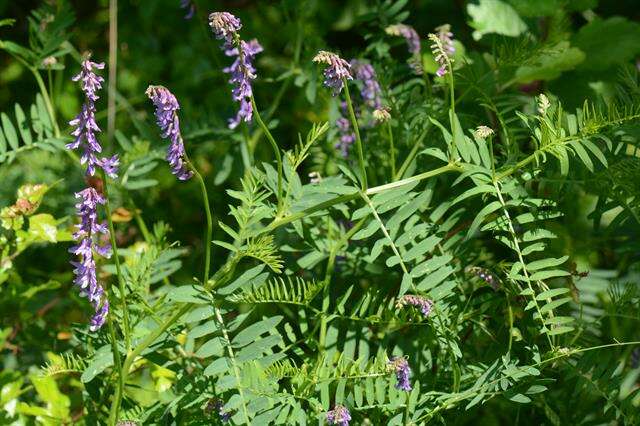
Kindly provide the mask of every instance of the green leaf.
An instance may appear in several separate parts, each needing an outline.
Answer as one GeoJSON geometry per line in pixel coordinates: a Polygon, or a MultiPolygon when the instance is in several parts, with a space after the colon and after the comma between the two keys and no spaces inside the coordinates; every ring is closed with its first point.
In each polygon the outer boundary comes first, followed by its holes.
{"type": "Polygon", "coordinates": [[[564,4],[564,0],[506,0],[522,17],[538,17],[554,15],[564,4]]]}
{"type": "Polygon", "coordinates": [[[26,116],[23,110],[20,105],[16,103],[15,106],[15,114],[17,122],[19,132],[22,138],[26,145],[31,145],[33,141],[32,136],[30,130],[29,124],[27,121],[26,116]]]}
{"type": "Polygon", "coordinates": [[[493,33],[508,36],[515,37],[521,34],[527,30],[527,26],[514,9],[508,4],[499,0],[480,0],[479,5],[471,4],[467,4],[467,11],[472,20],[469,25],[474,28],[473,37],[476,40],[480,40],[484,35],[493,33]]]}
{"type": "Polygon", "coordinates": [[[58,234],[57,223],[54,217],[49,214],[37,214],[29,217],[29,234],[39,241],[43,241],[55,243],[57,240],[58,234]]]}
{"type": "Polygon", "coordinates": [[[8,116],[3,112],[0,117],[5,136],[9,144],[13,150],[18,149],[19,142],[15,128],[8,116]]]}
{"type": "Polygon", "coordinates": [[[209,297],[202,286],[196,285],[181,285],[174,288],[167,293],[168,299],[176,302],[200,304],[206,304],[210,303],[209,297]]]}
{"type": "Polygon", "coordinates": [[[570,46],[569,42],[565,41],[561,41],[554,46],[548,49],[544,49],[540,54],[518,68],[516,71],[514,80],[518,83],[528,83],[538,80],[551,80],[557,78],[564,72],[576,68],[576,66],[584,61],[586,56],[583,51],[578,48],[570,46]]]}
{"type": "Polygon", "coordinates": [[[277,326],[283,318],[283,316],[274,316],[253,324],[239,332],[233,339],[231,343],[235,347],[241,347],[249,343],[253,342],[256,338],[277,326]]]}
{"type": "Polygon", "coordinates": [[[574,37],[573,44],[586,53],[587,59],[580,68],[597,71],[604,70],[616,65],[628,62],[640,53],[640,24],[621,17],[613,17],[605,20],[597,18],[581,28],[574,37]]]}

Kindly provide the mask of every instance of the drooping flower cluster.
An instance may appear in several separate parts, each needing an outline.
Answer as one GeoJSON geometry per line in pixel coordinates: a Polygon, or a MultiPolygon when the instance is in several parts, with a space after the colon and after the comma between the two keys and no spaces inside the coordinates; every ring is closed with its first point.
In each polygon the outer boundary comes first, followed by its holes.
{"type": "Polygon", "coordinates": [[[109,244],[101,245],[98,240],[101,235],[109,236],[106,223],[98,222],[97,206],[105,204],[106,200],[95,188],[88,187],[74,195],[79,200],[75,207],[80,221],[77,225],[73,237],[77,244],[68,250],[79,257],[79,261],[70,263],[75,267],[74,271],[75,277],[74,282],[80,289],[80,294],[88,299],[94,308],[95,312],[90,324],[91,331],[95,331],[103,325],[109,310],[109,304],[102,287],[97,280],[94,253],[109,258],[111,254],[111,248],[109,244]]]}
{"type": "Polygon", "coordinates": [[[403,357],[394,357],[387,364],[389,369],[395,372],[397,381],[395,387],[400,390],[409,391],[413,390],[410,381],[411,370],[407,360],[403,357]]]}
{"type": "Polygon", "coordinates": [[[313,62],[325,64],[324,74],[325,78],[324,83],[325,86],[332,89],[333,96],[337,96],[343,89],[345,80],[352,80],[353,78],[351,74],[350,65],[347,61],[339,57],[338,55],[331,52],[323,51],[319,51],[317,55],[313,58],[313,62]]]}
{"type": "Polygon", "coordinates": [[[251,104],[252,88],[251,83],[256,77],[256,70],[253,65],[253,61],[256,55],[264,50],[256,39],[247,42],[239,40],[239,47],[235,47],[225,50],[225,56],[236,57],[231,66],[224,68],[223,72],[230,74],[230,78],[229,83],[233,85],[232,94],[233,99],[240,103],[239,109],[235,118],[229,119],[229,128],[233,129],[239,125],[242,121],[247,122],[251,122],[253,113],[252,102],[251,104]]]}
{"type": "Polygon", "coordinates": [[[404,295],[398,299],[396,304],[397,308],[401,308],[407,306],[413,306],[419,309],[425,317],[429,316],[433,306],[433,302],[432,301],[421,296],[415,295],[404,295]]]}
{"type": "Polygon", "coordinates": [[[214,12],[209,15],[209,23],[217,39],[224,39],[228,44],[227,48],[232,45],[235,34],[241,29],[242,25],[239,19],[233,15],[227,12],[214,12]]]}
{"type": "Polygon", "coordinates": [[[381,105],[381,90],[374,68],[370,63],[355,59],[354,59],[349,62],[356,80],[362,81],[362,87],[360,91],[361,98],[366,106],[372,109],[378,109],[381,105]]]}
{"type": "Polygon", "coordinates": [[[81,82],[81,88],[85,95],[85,102],[83,103],[81,111],[69,124],[76,129],[70,134],[75,137],[74,141],[66,145],[66,148],[75,150],[82,147],[81,164],[87,164],[86,174],[92,176],[95,174],[96,167],[102,168],[108,176],[115,177],[117,173],[117,168],[119,161],[116,155],[110,158],[98,158],[96,155],[102,152],[102,148],[96,137],[96,132],[101,132],[95,120],[95,102],[99,97],[96,92],[102,88],[103,78],[95,73],[93,69],[104,69],[104,63],[94,63],[87,59],[82,62],[80,74],[74,76],[72,80],[81,82]]]}
{"type": "Polygon", "coordinates": [[[420,53],[421,47],[420,37],[413,27],[405,24],[395,24],[387,27],[385,31],[390,35],[403,37],[406,41],[408,50],[412,55],[416,55],[420,53]]]}
{"type": "Polygon", "coordinates": [[[490,271],[484,268],[479,267],[475,266],[469,266],[464,270],[475,275],[484,281],[491,286],[494,290],[498,291],[498,281],[490,271]]]}
{"type": "Polygon", "coordinates": [[[162,86],[149,86],[145,93],[154,104],[155,109],[156,122],[161,131],[161,138],[168,138],[170,141],[166,158],[170,165],[173,174],[181,180],[187,180],[191,178],[193,173],[189,168],[185,161],[185,153],[177,111],[180,107],[176,97],[166,88],[162,86]]]}
{"type": "MultiPolygon", "coordinates": [[[[90,323],[90,330],[95,331],[103,326],[109,311],[109,303],[102,286],[97,282],[95,254],[109,258],[112,250],[109,244],[101,245],[99,241],[100,236],[108,237],[109,233],[106,224],[98,221],[98,205],[104,205],[106,201],[100,192],[92,187],[88,187],[74,195],[79,200],[76,205],[77,215],[80,222],[76,227],[73,237],[77,244],[68,250],[79,257],[78,261],[72,261],[75,277],[74,282],[80,289],[80,294],[88,299],[94,308],[94,314],[90,323]]],[[[81,158],[81,164],[87,164],[86,176],[94,176],[97,167],[102,168],[107,176],[116,177],[119,160],[116,154],[110,158],[98,158],[97,154],[102,153],[102,148],[95,134],[100,131],[95,120],[95,101],[100,99],[96,92],[102,88],[103,78],[95,74],[94,69],[104,69],[104,63],[95,63],[85,59],[82,63],[80,73],[73,77],[73,81],[80,81],[81,88],[85,95],[85,101],[79,115],[69,123],[77,128],[71,133],[75,140],[65,146],[69,149],[79,149],[82,145],[83,151],[81,158]]]]}
{"type": "Polygon", "coordinates": [[[180,8],[184,9],[188,12],[187,13],[184,17],[184,19],[189,20],[194,17],[195,11],[195,5],[192,0],[180,0],[180,8]]]}
{"type": "Polygon", "coordinates": [[[379,123],[386,122],[391,119],[390,108],[388,107],[382,107],[375,110],[374,110],[372,114],[374,119],[379,123]]]}
{"type": "Polygon", "coordinates": [[[351,416],[349,410],[344,406],[338,404],[331,410],[327,414],[327,422],[329,425],[348,426],[351,420],[351,416]]]}
{"type": "Polygon", "coordinates": [[[256,70],[253,65],[253,61],[256,55],[264,50],[256,39],[246,42],[240,39],[237,33],[242,27],[241,21],[233,15],[227,12],[214,12],[209,15],[209,23],[217,39],[224,40],[222,47],[226,56],[236,57],[231,66],[224,68],[223,72],[230,74],[229,83],[233,85],[232,94],[233,99],[240,104],[236,117],[229,120],[229,128],[233,129],[243,122],[251,122],[253,115],[253,108],[251,100],[252,94],[251,82],[256,78],[256,70]]]}
{"type": "Polygon", "coordinates": [[[450,30],[450,25],[446,24],[436,28],[436,34],[432,33],[427,36],[432,43],[431,48],[436,61],[440,66],[436,72],[436,75],[440,77],[446,75],[453,61],[452,57],[455,52],[455,48],[453,44],[453,34],[450,30]]]}

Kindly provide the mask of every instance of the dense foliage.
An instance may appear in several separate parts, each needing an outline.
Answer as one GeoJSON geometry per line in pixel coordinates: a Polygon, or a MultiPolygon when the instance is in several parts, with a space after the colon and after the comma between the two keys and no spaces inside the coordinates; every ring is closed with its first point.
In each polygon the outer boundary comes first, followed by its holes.
{"type": "Polygon", "coordinates": [[[430,1],[392,0],[229,2],[194,0],[72,2],[49,0],[28,8],[27,2],[0,3],[0,363],[0,424],[252,424],[421,425],[425,424],[542,425],[638,424],[640,420],[640,76],[640,24],[633,20],[634,2],[586,0],[510,0],[430,1]]]}

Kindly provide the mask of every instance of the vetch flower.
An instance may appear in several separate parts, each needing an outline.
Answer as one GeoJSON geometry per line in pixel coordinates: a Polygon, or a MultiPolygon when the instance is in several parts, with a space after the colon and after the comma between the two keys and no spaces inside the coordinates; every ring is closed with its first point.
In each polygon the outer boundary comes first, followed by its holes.
{"type": "Polygon", "coordinates": [[[441,77],[447,74],[453,61],[452,57],[455,52],[455,48],[453,44],[453,34],[450,30],[450,26],[446,24],[436,28],[436,33],[432,33],[428,35],[429,40],[432,42],[431,49],[436,61],[440,66],[436,73],[437,76],[441,77]]]}
{"type": "Polygon", "coordinates": [[[252,102],[251,104],[252,88],[251,83],[256,77],[256,70],[252,64],[254,59],[257,54],[263,51],[263,48],[256,39],[246,42],[240,39],[237,47],[232,47],[225,50],[225,55],[236,58],[231,66],[224,68],[223,72],[230,74],[230,78],[229,83],[233,85],[232,94],[233,99],[241,104],[235,118],[229,120],[229,128],[233,129],[242,122],[251,122],[253,113],[252,102]]]}
{"type": "Polygon", "coordinates": [[[230,45],[232,44],[234,36],[242,27],[241,21],[233,15],[227,12],[214,12],[209,15],[209,23],[217,39],[223,39],[230,45]]]}
{"type": "Polygon", "coordinates": [[[180,180],[187,180],[191,178],[193,173],[188,167],[185,161],[185,152],[177,111],[180,107],[176,97],[166,88],[162,86],[149,86],[145,93],[151,99],[155,106],[155,110],[156,122],[161,131],[161,138],[168,138],[170,141],[166,158],[170,165],[173,173],[180,180]]]}
{"type": "Polygon", "coordinates": [[[421,47],[420,37],[419,36],[413,27],[405,24],[393,24],[395,25],[388,26],[385,30],[387,34],[395,36],[400,36],[404,38],[407,44],[408,49],[411,54],[416,55],[420,53],[421,47]]]}
{"type": "Polygon", "coordinates": [[[470,266],[464,269],[467,272],[475,275],[484,281],[491,286],[494,290],[498,291],[498,281],[490,271],[484,268],[479,267],[475,266],[470,266]]]}
{"type": "Polygon", "coordinates": [[[426,317],[429,316],[433,306],[433,302],[432,301],[421,296],[415,295],[404,295],[399,298],[396,304],[396,308],[401,308],[405,306],[413,306],[420,309],[421,313],[426,317]]]}
{"type": "Polygon", "coordinates": [[[327,414],[327,422],[329,425],[348,426],[351,420],[351,416],[349,410],[345,407],[338,404],[331,410],[327,414]]]}
{"type": "Polygon", "coordinates": [[[547,110],[550,108],[551,104],[548,98],[545,94],[540,94],[538,97],[538,111],[541,116],[547,115],[546,114],[547,110]]]}
{"type": "Polygon", "coordinates": [[[395,371],[397,382],[395,386],[397,390],[411,391],[412,387],[409,379],[411,374],[411,370],[408,361],[403,357],[394,357],[388,362],[388,366],[391,370],[395,371]]]}
{"type": "Polygon", "coordinates": [[[363,85],[360,94],[364,104],[373,109],[379,108],[381,105],[381,89],[373,66],[367,62],[359,60],[353,59],[350,64],[355,79],[360,80],[363,85]]]}
{"type": "Polygon", "coordinates": [[[313,58],[313,62],[325,64],[326,66],[324,72],[325,79],[324,84],[327,87],[332,89],[334,96],[338,95],[344,87],[344,80],[353,80],[350,70],[350,64],[339,56],[331,52],[323,51],[319,51],[317,55],[313,58]]]}
{"type": "Polygon", "coordinates": [[[68,250],[79,257],[79,261],[72,261],[71,264],[75,267],[74,272],[75,276],[74,283],[79,287],[81,296],[86,297],[94,307],[95,313],[90,324],[90,331],[97,331],[104,323],[109,310],[109,305],[102,287],[97,280],[95,254],[108,258],[111,254],[111,248],[109,244],[101,245],[99,239],[101,235],[109,236],[106,223],[98,221],[97,205],[105,205],[106,200],[96,189],[89,187],[75,194],[79,200],[75,207],[80,221],[76,228],[73,237],[77,244],[68,250]]]}
{"type": "Polygon", "coordinates": [[[104,69],[104,63],[94,63],[87,59],[81,63],[81,70],[78,75],[74,76],[72,80],[81,82],[81,88],[85,95],[85,101],[80,112],[69,124],[77,128],[70,134],[75,137],[74,141],[66,145],[66,148],[75,150],[82,146],[83,152],[81,156],[81,164],[87,164],[86,174],[92,176],[95,174],[96,167],[101,167],[109,177],[116,177],[117,173],[118,158],[116,156],[109,158],[98,158],[96,155],[102,152],[102,148],[95,134],[101,131],[95,120],[95,101],[99,99],[97,91],[101,89],[104,79],[93,71],[96,69],[104,69]]]}

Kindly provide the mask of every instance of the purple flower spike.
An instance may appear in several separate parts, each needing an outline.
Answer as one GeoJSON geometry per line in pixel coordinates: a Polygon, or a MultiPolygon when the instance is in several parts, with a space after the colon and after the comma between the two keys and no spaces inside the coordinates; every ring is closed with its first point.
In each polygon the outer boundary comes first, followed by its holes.
{"type": "Polygon", "coordinates": [[[399,36],[404,38],[407,44],[408,51],[413,55],[419,54],[421,50],[421,45],[420,38],[418,34],[413,27],[403,24],[395,24],[386,28],[386,33],[395,36],[399,36]]]}
{"type": "Polygon", "coordinates": [[[256,39],[247,42],[239,40],[239,47],[230,48],[225,50],[225,55],[236,58],[231,66],[224,68],[223,72],[230,74],[230,78],[229,83],[233,85],[232,94],[233,99],[240,104],[238,112],[235,118],[229,120],[229,128],[233,129],[238,126],[241,122],[251,122],[253,114],[253,110],[251,101],[252,91],[251,83],[256,77],[256,70],[253,65],[253,61],[256,55],[264,50],[256,39]]]}
{"type": "Polygon", "coordinates": [[[412,390],[412,387],[410,381],[411,370],[408,361],[403,357],[393,357],[388,363],[388,367],[394,371],[395,371],[397,382],[395,386],[397,389],[406,391],[408,392],[412,390]]]}
{"type": "Polygon", "coordinates": [[[432,301],[421,296],[413,295],[405,295],[397,300],[396,306],[399,308],[406,306],[413,306],[420,309],[421,313],[426,317],[429,316],[433,306],[433,302],[432,301]]]}
{"type": "Polygon", "coordinates": [[[453,60],[452,57],[455,52],[455,48],[453,44],[453,34],[450,30],[450,26],[446,24],[436,28],[436,34],[429,34],[429,38],[432,43],[431,46],[432,52],[436,60],[440,66],[436,73],[437,76],[442,77],[447,74],[453,60]]]}
{"type": "Polygon", "coordinates": [[[381,107],[381,89],[374,69],[372,65],[366,62],[354,59],[349,63],[356,79],[362,81],[363,85],[360,94],[365,105],[372,109],[376,109],[381,107]]]}
{"type": "Polygon", "coordinates": [[[336,405],[333,410],[327,411],[327,422],[329,425],[348,426],[351,420],[351,416],[349,410],[345,407],[341,405],[336,405]]]}
{"type": "Polygon", "coordinates": [[[184,19],[188,20],[192,19],[195,13],[195,4],[191,1],[193,0],[180,0],[180,8],[184,9],[188,12],[187,13],[184,17],[184,19]]]}
{"type": "Polygon", "coordinates": [[[344,86],[344,80],[352,80],[353,78],[350,71],[350,64],[339,56],[333,53],[324,51],[320,51],[313,59],[314,62],[327,65],[324,71],[325,80],[324,85],[333,90],[333,97],[339,94],[344,86]]]}
{"type": "Polygon", "coordinates": [[[74,195],[80,200],[76,205],[77,214],[80,220],[72,237],[78,243],[68,250],[80,257],[78,262],[72,261],[71,264],[75,267],[74,272],[75,276],[74,283],[79,287],[81,296],[87,297],[94,307],[95,314],[91,321],[90,328],[92,332],[98,330],[104,323],[109,310],[108,301],[104,295],[104,291],[97,281],[94,253],[98,253],[104,257],[110,257],[111,253],[109,244],[101,245],[98,242],[100,235],[109,235],[107,225],[98,221],[97,206],[106,204],[106,200],[96,189],[89,187],[74,195]]]}
{"type": "Polygon", "coordinates": [[[191,178],[193,173],[188,167],[184,160],[185,156],[185,151],[180,129],[180,125],[177,111],[180,107],[176,97],[169,90],[162,86],[149,86],[145,93],[152,101],[156,108],[155,114],[156,118],[156,122],[161,131],[161,138],[168,138],[170,142],[166,158],[170,165],[173,173],[179,180],[187,180],[191,178]]]}
{"type": "Polygon", "coordinates": [[[224,39],[230,46],[233,42],[233,39],[235,35],[242,27],[241,21],[233,15],[227,12],[214,12],[209,15],[209,23],[217,39],[224,39]]]}
{"type": "Polygon", "coordinates": [[[95,63],[88,60],[84,60],[79,74],[73,77],[73,81],[80,81],[81,88],[85,95],[85,101],[80,112],[69,124],[77,128],[70,134],[75,137],[74,141],[66,145],[66,148],[74,150],[82,146],[83,152],[81,156],[81,164],[87,164],[86,174],[92,177],[95,173],[96,167],[101,167],[109,177],[117,177],[118,160],[116,155],[110,159],[104,158],[98,158],[96,155],[102,152],[102,148],[95,134],[100,131],[95,119],[95,101],[99,99],[97,91],[101,89],[104,81],[102,77],[95,74],[94,69],[104,69],[104,63],[95,63]]]}

